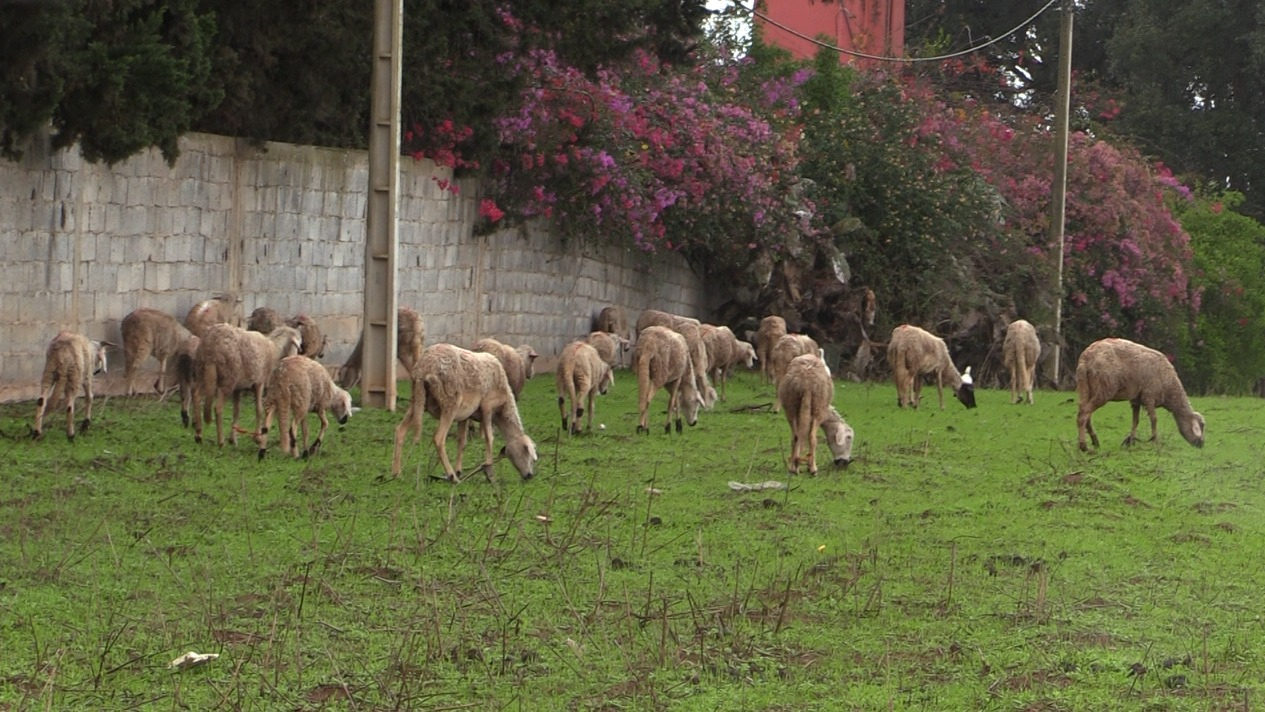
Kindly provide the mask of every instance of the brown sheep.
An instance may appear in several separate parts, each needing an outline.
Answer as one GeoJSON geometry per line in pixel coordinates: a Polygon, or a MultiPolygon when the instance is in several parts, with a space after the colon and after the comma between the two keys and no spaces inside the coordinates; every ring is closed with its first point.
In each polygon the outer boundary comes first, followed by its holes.
{"type": "MultiPolygon", "coordinates": [[[[810,337],[800,334],[787,334],[780,337],[771,350],[769,357],[769,377],[775,388],[780,384],[782,378],[793,359],[798,356],[808,354],[817,355],[821,351],[816,341],[810,337]]],[[[774,412],[781,412],[780,401],[774,400],[774,412]]]]}
{"type": "Polygon", "coordinates": [[[261,460],[266,453],[268,432],[274,416],[277,416],[282,452],[295,458],[308,457],[317,452],[329,425],[328,411],[332,411],[340,425],[345,424],[352,413],[351,398],[349,393],[334,383],[327,369],[312,358],[302,355],[291,355],[282,359],[270,376],[266,389],[264,420],[256,439],[259,449],[258,456],[261,460]],[[308,413],[316,413],[321,423],[315,440],[309,449],[308,413]],[[302,432],[302,448],[296,447],[294,441],[294,420],[299,424],[302,432]]]}
{"type": "Polygon", "coordinates": [[[255,437],[262,425],[264,413],[264,390],[269,377],[281,359],[301,351],[301,336],[291,327],[277,327],[268,336],[227,324],[214,324],[206,330],[194,358],[195,387],[192,407],[195,442],[201,443],[203,422],[210,419],[214,410],[218,445],[224,446],[223,413],[224,401],[231,395],[234,403],[229,439],[236,446],[241,393],[250,389],[254,394],[256,406],[255,437]]]}
{"type": "Polygon", "coordinates": [[[195,381],[194,362],[200,341],[199,337],[191,335],[181,346],[175,356],[175,369],[181,404],[181,418],[183,427],[190,427],[190,411],[193,401],[195,381]]]}
{"type": "Polygon", "coordinates": [[[603,361],[614,368],[622,363],[622,353],[631,349],[628,340],[618,335],[603,331],[593,331],[584,339],[587,343],[595,348],[603,361]]]}
{"type": "Polygon", "coordinates": [[[795,357],[788,366],[778,386],[778,400],[783,408],[792,433],[791,453],[787,471],[797,475],[801,463],[807,460],[809,475],[817,475],[816,452],[818,427],[823,429],[836,466],[847,466],[851,459],[853,432],[832,405],[834,386],[830,373],[823,360],[814,353],[795,357]],[[807,458],[802,456],[805,443],[807,441],[807,458]]]}
{"type": "Polygon", "coordinates": [[[727,381],[732,368],[740,363],[751,369],[754,365],[756,358],[754,349],[751,344],[738,340],[729,327],[705,324],[700,327],[703,342],[706,349],[710,378],[713,384],[720,385],[720,400],[726,400],[727,381]]]}
{"type": "MultiPolygon", "coordinates": [[[[406,370],[410,374],[423,353],[425,338],[425,327],[422,318],[418,312],[408,307],[398,307],[397,312],[397,357],[406,370]]],[[[349,390],[359,382],[362,368],[363,334],[350,355],[340,370],[338,382],[341,387],[349,390]]]]}
{"type": "Polygon", "coordinates": [[[136,391],[134,380],[137,367],[152,354],[159,363],[159,374],[153,388],[161,394],[166,392],[166,378],[169,359],[176,355],[182,346],[192,335],[174,316],[155,309],[141,308],[130,313],[122,319],[121,328],[125,361],[125,379],[127,395],[134,395],[136,391]]]}
{"type": "Polygon", "coordinates": [[[648,326],[660,326],[672,329],[686,338],[695,380],[695,387],[703,398],[704,407],[710,409],[717,399],[717,394],[708,377],[709,366],[706,349],[702,339],[701,323],[697,318],[685,317],[653,309],[645,309],[639,316],[636,327],[639,335],[648,326]]]}
{"type": "Polygon", "coordinates": [[[894,329],[888,345],[887,356],[892,369],[898,396],[898,407],[909,405],[917,409],[919,405],[923,374],[932,374],[936,376],[940,407],[944,409],[943,388],[946,384],[953,389],[956,397],[968,408],[975,408],[974,386],[969,377],[969,366],[965,378],[957,369],[950,358],[945,341],[918,327],[910,325],[900,325],[894,329]]]}
{"type": "Polygon", "coordinates": [[[534,375],[534,363],[538,355],[530,345],[524,344],[517,347],[511,347],[493,338],[483,338],[476,342],[471,350],[475,352],[489,353],[497,357],[505,371],[513,395],[517,399],[525,386],[525,382],[534,375]]]}
{"type": "Polygon", "coordinates": [[[595,398],[597,394],[605,394],[613,384],[614,376],[611,365],[603,360],[597,350],[585,341],[575,341],[564,347],[555,370],[555,380],[558,391],[558,401],[563,429],[568,431],[568,421],[570,417],[570,433],[577,434],[581,433],[580,420],[584,413],[584,403],[587,398],[588,410],[588,428],[591,432],[595,398]],[[565,404],[569,397],[571,406],[569,412],[565,404]]]}
{"type": "Polygon", "coordinates": [[[630,337],[627,320],[624,310],[618,306],[607,306],[600,311],[594,323],[594,331],[600,331],[616,335],[626,339],[630,337]]]}
{"type": "Polygon", "coordinates": [[[314,360],[323,357],[327,344],[327,340],[313,319],[304,314],[300,314],[284,322],[289,326],[299,331],[302,339],[302,355],[314,360]]]}
{"type": "Polygon", "coordinates": [[[1019,318],[1008,325],[1003,346],[1003,362],[1009,372],[1012,403],[1022,403],[1025,396],[1029,404],[1033,404],[1033,391],[1037,364],[1040,353],[1040,344],[1036,330],[1030,322],[1019,318]]]}
{"type": "Polygon", "coordinates": [[[658,388],[667,388],[669,395],[665,433],[670,433],[674,414],[677,433],[682,431],[681,411],[690,426],[696,425],[698,409],[703,405],[703,397],[697,390],[688,346],[684,336],[669,328],[660,326],[651,326],[641,331],[632,353],[632,367],[638,379],[639,415],[638,433],[648,432],[648,408],[658,388]]]}
{"type": "Polygon", "coordinates": [[[1124,339],[1108,338],[1093,343],[1083,351],[1077,363],[1076,380],[1078,399],[1078,445],[1081,451],[1086,451],[1086,432],[1091,437],[1095,450],[1100,445],[1091,420],[1093,412],[1109,401],[1129,401],[1132,407],[1132,428],[1122,445],[1128,446],[1136,442],[1140,408],[1145,407],[1151,423],[1151,442],[1156,440],[1156,406],[1170,410],[1184,439],[1196,447],[1204,447],[1205,421],[1202,415],[1192,409],[1185,391],[1172,364],[1163,353],[1124,339]]]}
{"type": "Polygon", "coordinates": [[[203,337],[207,328],[214,324],[221,323],[229,323],[235,325],[239,323],[237,312],[239,300],[234,294],[222,294],[194,305],[187,314],[185,320],[185,327],[195,336],[203,337]]]}
{"type": "Polygon", "coordinates": [[[114,346],[108,342],[91,341],[83,335],[67,331],[60,331],[49,344],[46,353],[46,361],[41,380],[40,393],[37,403],[32,436],[36,441],[43,437],[42,423],[46,408],[65,402],[66,413],[66,432],[69,440],[73,441],[75,436],[74,413],[78,390],[82,387],[86,400],[85,417],[79,427],[80,431],[87,431],[91,422],[93,399],[93,374],[107,372],[106,349],[114,346]]]}
{"type": "Polygon", "coordinates": [[[485,461],[482,468],[490,483],[493,473],[493,425],[507,442],[502,452],[507,455],[524,480],[532,478],[537,457],[535,444],[523,429],[516,403],[501,363],[494,355],[469,351],[449,344],[437,344],[426,349],[412,372],[412,399],[403,419],[396,428],[392,469],[393,477],[400,473],[404,439],[409,432],[413,433],[415,442],[420,439],[424,412],[439,419],[433,439],[448,481],[459,482],[467,432],[466,422],[479,413],[485,444],[485,461]],[[446,437],[454,422],[458,423],[457,433],[458,441],[457,468],[453,469],[446,452],[446,437]]]}
{"type": "Polygon", "coordinates": [[[772,351],[780,338],[788,333],[785,320],[781,316],[772,315],[762,318],[755,339],[756,356],[761,368],[761,382],[767,382],[771,380],[770,364],[772,351]]]}
{"type": "Polygon", "coordinates": [[[283,320],[279,313],[275,310],[267,307],[258,307],[251,314],[247,321],[246,330],[255,331],[266,335],[270,333],[277,327],[283,325],[283,320]]]}

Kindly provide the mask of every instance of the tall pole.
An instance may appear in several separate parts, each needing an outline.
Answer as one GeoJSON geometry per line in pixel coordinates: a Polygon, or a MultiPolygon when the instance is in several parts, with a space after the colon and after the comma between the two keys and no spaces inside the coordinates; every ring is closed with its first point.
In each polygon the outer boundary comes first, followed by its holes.
{"type": "Polygon", "coordinates": [[[1060,381],[1061,329],[1064,281],[1065,212],[1066,202],[1067,167],[1072,55],[1073,17],[1073,0],[1063,0],[1062,7],[1061,40],[1059,56],[1059,80],[1056,117],[1056,135],[1054,151],[1055,172],[1052,187],[1050,238],[1057,246],[1058,257],[1055,312],[1055,339],[1052,363],[1053,372],[1049,375],[1057,390],[1060,381]]]}
{"type": "Polygon", "coordinates": [[[368,194],[366,207],[363,334],[361,396],[362,406],[395,410],[397,393],[395,373],[397,334],[396,264],[398,249],[397,210],[399,186],[402,17],[403,0],[375,0],[372,51],[371,122],[369,136],[368,194]]]}

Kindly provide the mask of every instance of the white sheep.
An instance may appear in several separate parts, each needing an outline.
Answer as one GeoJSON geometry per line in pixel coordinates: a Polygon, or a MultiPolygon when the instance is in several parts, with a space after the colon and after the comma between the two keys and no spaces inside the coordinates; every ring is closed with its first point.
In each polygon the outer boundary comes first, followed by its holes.
{"type": "Polygon", "coordinates": [[[816,462],[817,432],[819,426],[825,432],[835,465],[845,467],[850,463],[854,431],[833,407],[834,384],[826,364],[819,356],[810,354],[795,357],[788,366],[778,386],[778,400],[784,410],[792,435],[788,472],[797,474],[802,462],[807,461],[809,474],[815,476],[818,470],[816,462]],[[807,458],[803,457],[804,444],[807,443],[807,458]]]}
{"type": "Polygon", "coordinates": [[[771,315],[762,319],[755,337],[755,345],[756,357],[760,364],[762,382],[769,382],[771,378],[771,357],[773,349],[780,338],[788,333],[785,320],[781,316],[771,315]]]}
{"type": "Polygon", "coordinates": [[[195,379],[194,397],[191,405],[196,443],[201,443],[203,422],[210,419],[214,410],[218,445],[224,446],[223,415],[224,400],[231,395],[234,404],[229,439],[236,446],[241,393],[250,389],[255,396],[256,412],[255,436],[263,422],[264,406],[263,397],[268,378],[283,357],[300,353],[301,337],[295,328],[281,326],[266,335],[227,324],[215,324],[207,328],[193,360],[195,379]]]}
{"type": "Polygon", "coordinates": [[[82,387],[86,400],[85,417],[79,427],[79,431],[87,431],[91,422],[93,399],[93,374],[107,372],[106,350],[114,346],[108,342],[91,341],[83,335],[67,331],[60,331],[52,340],[47,348],[45,366],[43,370],[32,435],[37,440],[43,437],[42,423],[46,408],[64,402],[66,410],[66,431],[68,439],[73,441],[75,436],[74,413],[78,390],[82,387]]]}
{"type": "Polygon", "coordinates": [[[614,382],[614,375],[611,365],[603,360],[597,349],[585,341],[575,341],[564,347],[555,370],[555,381],[558,392],[558,403],[563,429],[568,431],[568,421],[570,417],[569,433],[576,434],[581,432],[580,420],[585,411],[584,404],[587,399],[588,411],[588,428],[591,432],[595,398],[597,394],[605,395],[614,382]],[[570,409],[565,406],[569,397],[570,409]]]}
{"type": "Polygon", "coordinates": [[[534,375],[534,364],[538,355],[530,345],[524,344],[517,347],[512,347],[493,338],[482,338],[474,344],[471,350],[475,352],[488,353],[497,357],[505,371],[513,395],[517,399],[525,386],[526,381],[534,375]]]}
{"type": "Polygon", "coordinates": [[[732,368],[739,364],[743,364],[749,369],[753,367],[756,359],[754,347],[749,343],[738,340],[729,327],[705,324],[700,327],[702,339],[706,350],[711,382],[720,386],[720,400],[726,400],[727,381],[732,368]]]}
{"type": "Polygon", "coordinates": [[[404,438],[411,431],[415,442],[420,439],[424,412],[439,419],[433,440],[449,482],[459,482],[466,438],[466,421],[479,414],[485,445],[485,460],[482,469],[490,482],[493,474],[493,425],[507,442],[503,450],[524,480],[532,478],[537,457],[535,443],[524,431],[513,394],[500,361],[492,354],[472,352],[449,344],[437,344],[426,349],[412,372],[412,399],[403,419],[396,428],[392,470],[393,477],[400,473],[404,438]],[[458,423],[457,433],[458,439],[457,470],[452,467],[446,452],[446,437],[454,422],[458,423]]]}
{"type": "MultiPolygon", "coordinates": [[[[819,354],[820,349],[816,341],[808,336],[800,334],[786,334],[779,338],[772,348],[769,357],[769,377],[775,388],[780,384],[782,378],[793,359],[801,355],[809,354],[814,355],[819,354]]],[[[774,404],[774,412],[781,412],[781,403],[775,399],[774,404]]]]}
{"type": "Polygon", "coordinates": [[[1086,451],[1086,431],[1091,436],[1095,450],[1100,445],[1091,421],[1092,413],[1109,401],[1129,401],[1132,407],[1132,428],[1122,445],[1127,446],[1136,442],[1141,407],[1145,407],[1151,424],[1151,442],[1156,440],[1156,406],[1164,407],[1172,413],[1181,434],[1188,443],[1200,448],[1204,445],[1205,421],[1202,415],[1192,409],[1186,393],[1172,364],[1163,353],[1125,339],[1107,338],[1093,343],[1082,352],[1077,363],[1076,380],[1078,399],[1078,445],[1081,451],[1086,451]]]}
{"type": "Polygon", "coordinates": [[[703,342],[701,331],[701,322],[697,319],[646,308],[639,316],[636,327],[639,335],[649,326],[660,326],[672,329],[685,337],[692,365],[696,389],[701,394],[705,408],[710,409],[717,399],[717,394],[708,377],[709,367],[706,348],[703,342]]]}
{"type": "MultiPolygon", "coordinates": [[[[397,357],[406,370],[410,374],[423,353],[425,338],[425,325],[419,313],[410,307],[398,307],[397,312],[397,357]]],[[[359,381],[362,369],[363,333],[351,353],[340,370],[338,382],[341,387],[349,389],[356,385],[359,381]]]]}
{"type": "Polygon", "coordinates": [[[125,361],[125,381],[127,394],[132,395],[136,393],[134,380],[137,367],[152,355],[159,363],[159,374],[153,388],[161,394],[166,392],[166,379],[169,360],[178,353],[182,346],[193,336],[174,316],[155,309],[139,308],[126,315],[122,321],[121,328],[125,361]]]}
{"type": "Polygon", "coordinates": [[[335,384],[327,369],[315,360],[303,355],[292,355],[282,359],[270,376],[265,391],[265,416],[256,440],[259,447],[258,457],[262,459],[266,453],[268,433],[275,415],[278,422],[282,452],[297,458],[310,456],[318,451],[329,424],[328,411],[332,412],[340,425],[345,424],[352,413],[351,397],[348,392],[335,384]],[[316,413],[321,423],[315,439],[309,449],[308,413],[316,413]],[[302,435],[302,449],[295,446],[292,420],[300,424],[302,435]]]}
{"type": "Polygon", "coordinates": [[[299,314],[285,321],[287,326],[294,328],[300,333],[302,340],[302,355],[314,360],[322,358],[328,341],[312,318],[304,314],[299,314]]]}
{"type": "Polygon", "coordinates": [[[274,329],[279,326],[283,325],[284,321],[278,312],[272,308],[264,307],[257,307],[251,314],[246,323],[246,330],[255,331],[268,335],[274,329]]]}
{"type": "Polygon", "coordinates": [[[943,387],[947,385],[952,388],[956,397],[968,408],[975,408],[974,386],[969,377],[969,366],[965,378],[957,369],[950,357],[944,340],[918,327],[910,325],[900,325],[894,329],[888,345],[887,354],[898,394],[898,407],[909,405],[914,408],[919,406],[923,375],[935,374],[940,407],[944,410],[943,387]]]}
{"type": "Polygon", "coordinates": [[[607,306],[601,310],[594,322],[594,331],[600,331],[619,336],[627,340],[630,336],[627,319],[624,310],[618,306],[607,306]]]}
{"type": "Polygon", "coordinates": [[[1035,327],[1027,320],[1019,319],[1008,324],[1003,346],[1003,361],[1009,372],[1012,403],[1021,403],[1026,395],[1027,403],[1032,404],[1037,363],[1040,353],[1040,344],[1035,327]]]}
{"type": "Polygon", "coordinates": [[[604,362],[614,368],[622,364],[622,354],[630,349],[630,342],[625,338],[617,334],[599,330],[591,332],[585,339],[587,343],[594,347],[604,362]]]}
{"type": "Polygon", "coordinates": [[[237,307],[240,300],[234,294],[221,294],[211,299],[200,302],[191,307],[185,318],[185,327],[195,336],[203,337],[207,328],[214,324],[221,323],[238,324],[237,307]]]}
{"type": "Polygon", "coordinates": [[[681,412],[691,427],[696,424],[698,411],[703,405],[703,398],[697,389],[688,345],[684,336],[666,326],[650,326],[641,331],[632,353],[632,367],[638,378],[639,418],[637,433],[648,432],[648,408],[658,388],[667,388],[669,395],[665,433],[670,432],[674,416],[677,433],[682,431],[681,412]]]}

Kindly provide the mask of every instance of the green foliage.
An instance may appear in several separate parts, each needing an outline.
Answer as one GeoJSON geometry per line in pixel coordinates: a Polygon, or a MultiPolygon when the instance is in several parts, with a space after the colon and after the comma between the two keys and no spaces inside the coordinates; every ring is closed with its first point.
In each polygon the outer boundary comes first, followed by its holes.
{"type": "MultiPolygon", "coordinates": [[[[782,462],[790,450],[786,420],[763,409],[773,392],[746,372],[729,385],[730,399],[682,434],[636,436],[636,387],[623,371],[611,393],[597,400],[596,420],[608,427],[580,437],[560,437],[552,378],[531,379],[519,401],[525,426],[541,447],[536,479],[523,484],[503,461],[491,486],[480,475],[455,486],[428,479],[438,471],[428,416],[421,444],[406,447],[402,478],[384,481],[399,413],[366,409],[329,433],[315,458],[291,462],[273,450],[259,463],[253,447],[197,446],[170,400],[98,398],[92,428],[69,443],[55,429],[39,444],[23,438],[34,404],[0,405],[0,462],[7,480],[0,515],[0,706],[22,709],[221,708],[268,709],[644,709],[703,710],[974,709],[1185,710],[1233,709],[1265,692],[1265,643],[1254,615],[1265,576],[1258,562],[1265,553],[1258,399],[1196,398],[1211,433],[1205,450],[1188,447],[1162,412],[1159,443],[1119,448],[1130,418],[1127,404],[1108,404],[1094,418],[1105,447],[1091,456],[1076,452],[1074,410],[1063,393],[1037,392],[1035,406],[1007,406],[1008,392],[980,389],[978,410],[897,409],[891,384],[837,384],[835,403],[858,433],[852,466],[788,479],[782,462]],[[222,657],[201,667],[173,673],[166,664],[189,649],[222,657]],[[791,491],[732,492],[727,482],[790,481],[791,491]]],[[[472,436],[466,464],[482,460],[482,445],[472,436]]],[[[655,426],[662,422],[664,393],[652,405],[655,426]]]]}
{"type": "Polygon", "coordinates": [[[1202,302],[1198,316],[1187,333],[1178,366],[1186,387],[1202,392],[1243,394],[1251,391],[1259,378],[1265,377],[1265,227],[1255,220],[1238,212],[1243,196],[1234,192],[1201,194],[1193,203],[1178,202],[1174,207],[1185,230],[1190,233],[1196,270],[1191,281],[1202,293],[1202,302]]]}

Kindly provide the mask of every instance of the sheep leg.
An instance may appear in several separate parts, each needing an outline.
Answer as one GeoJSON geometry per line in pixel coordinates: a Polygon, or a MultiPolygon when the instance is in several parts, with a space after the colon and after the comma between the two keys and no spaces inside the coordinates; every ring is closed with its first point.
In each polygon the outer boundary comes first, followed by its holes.
{"type": "Polygon", "coordinates": [[[314,451],[316,447],[309,448],[309,420],[308,413],[295,413],[298,420],[302,435],[302,450],[296,449],[296,454],[301,453],[302,457],[309,457],[314,451]]]}
{"type": "Polygon", "coordinates": [[[86,432],[89,428],[92,419],[93,391],[92,379],[90,375],[85,381],[83,385],[86,400],[85,413],[85,417],[81,422],[79,428],[80,432],[86,432]]]}
{"type": "MultiPolygon", "coordinates": [[[[298,453],[294,451],[294,436],[292,426],[293,413],[290,405],[286,403],[285,407],[280,408],[277,414],[277,427],[279,432],[278,436],[281,443],[282,453],[287,456],[297,457],[298,453]]],[[[266,433],[271,424],[270,422],[271,414],[265,415],[265,425],[264,432],[266,433]]]]}
{"type": "Polygon", "coordinates": [[[921,390],[923,383],[923,379],[921,375],[916,373],[911,374],[912,386],[912,394],[910,400],[912,407],[916,409],[920,405],[921,397],[921,390]]]}
{"type": "Polygon", "coordinates": [[[1088,433],[1096,450],[1099,446],[1099,440],[1092,425],[1092,414],[1095,408],[1091,405],[1087,403],[1082,403],[1078,410],[1077,422],[1078,424],[1078,447],[1083,452],[1087,451],[1085,439],[1088,433]]]}
{"type": "Polygon", "coordinates": [[[75,435],[74,420],[74,410],[76,395],[75,391],[70,387],[67,386],[63,388],[66,394],[66,432],[69,441],[73,441],[75,435]]]}
{"type": "Polygon", "coordinates": [[[456,467],[455,471],[458,478],[462,477],[464,473],[463,461],[465,449],[471,424],[469,420],[465,420],[457,423],[457,447],[456,467]]]}
{"type": "Polygon", "coordinates": [[[679,415],[679,391],[681,383],[681,378],[669,384],[666,384],[669,396],[667,407],[667,419],[665,425],[665,434],[670,434],[674,412],[677,414],[677,418],[676,425],[678,433],[682,432],[682,426],[679,415]]]}
{"type": "MultiPolygon", "coordinates": [[[[325,409],[321,408],[317,412],[320,425],[316,438],[308,452],[309,457],[317,452],[323,441],[323,437],[327,430],[329,423],[328,415],[325,409]]],[[[306,429],[306,417],[305,419],[305,431],[306,429]]],[[[306,431],[304,437],[306,443],[306,431]]]]}
{"type": "Polygon", "coordinates": [[[569,432],[568,417],[568,410],[566,406],[566,400],[564,395],[560,394],[557,399],[559,410],[560,411],[561,425],[562,429],[569,432]]]}
{"type": "Polygon", "coordinates": [[[234,390],[232,397],[232,416],[229,431],[229,441],[233,446],[237,446],[237,429],[239,425],[240,415],[241,391],[234,390]]]}
{"type": "Polygon", "coordinates": [[[1140,415],[1141,403],[1137,401],[1131,402],[1132,414],[1132,424],[1130,434],[1127,436],[1121,446],[1126,447],[1130,446],[1136,442],[1137,428],[1139,423],[1140,415]]]}
{"type": "Polygon", "coordinates": [[[588,409],[587,428],[588,432],[592,432],[592,423],[595,404],[595,400],[597,393],[596,385],[588,390],[587,405],[588,409]]]}
{"type": "Polygon", "coordinates": [[[648,422],[648,410],[654,394],[653,387],[646,365],[638,363],[639,422],[637,428],[637,433],[649,433],[648,422]]]}
{"type": "Polygon", "coordinates": [[[35,417],[34,428],[32,432],[32,438],[36,440],[43,439],[42,423],[46,409],[54,392],[54,384],[45,383],[37,402],[37,407],[35,417]]]}
{"type": "Polygon", "coordinates": [[[486,478],[489,483],[493,482],[494,460],[494,444],[493,437],[492,414],[488,413],[483,416],[481,423],[482,433],[485,444],[485,461],[482,468],[486,478]]]}
{"type": "Polygon", "coordinates": [[[1157,440],[1157,418],[1155,406],[1151,404],[1147,404],[1146,407],[1151,427],[1151,434],[1150,441],[1153,442],[1157,440]]]}
{"type": "MultiPolygon", "coordinates": [[[[446,452],[446,439],[453,423],[453,418],[451,414],[441,412],[437,427],[432,440],[438,452],[447,479],[451,482],[455,483],[459,482],[459,475],[455,472],[446,452]]],[[[458,436],[459,440],[463,439],[463,435],[459,432],[458,436]]]]}
{"type": "Polygon", "coordinates": [[[159,394],[165,394],[166,390],[166,377],[168,361],[168,357],[164,357],[159,360],[160,371],[155,385],[156,389],[159,394]]]}
{"type": "Polygon", "coordinates": [[[394,443],[392,467],[392,477],[398,476],[401,469],[403,443],[410,430],[415,433],[415,441],[419,439],[422,427],[422,420],[424,412],[424,391],[418,394],[416,382],[413,397],[403,419],[396,427],[394,443]]]}
{"type": "Polygon", "coordinates": [[[816,459],[816,453],[818,441],[818,436],[819,424],[814,422],[810,417],[805,425],[808,429],[808,452],[809,474],[814,477],[818,475],[818,469],[816,459]]]}
{"type": "MultiPolygon", "coordinates": [[[[275,414],[275,408],[269,407],[265,413],[265,417],[264,424],[259,433],[255,435],[255,440],[258,450],[257,460],[262,460],[266,454],[268,434],[275,414]]],[[[282,444],[284,448],[284,438],[282,438],[282,444]]]]}

